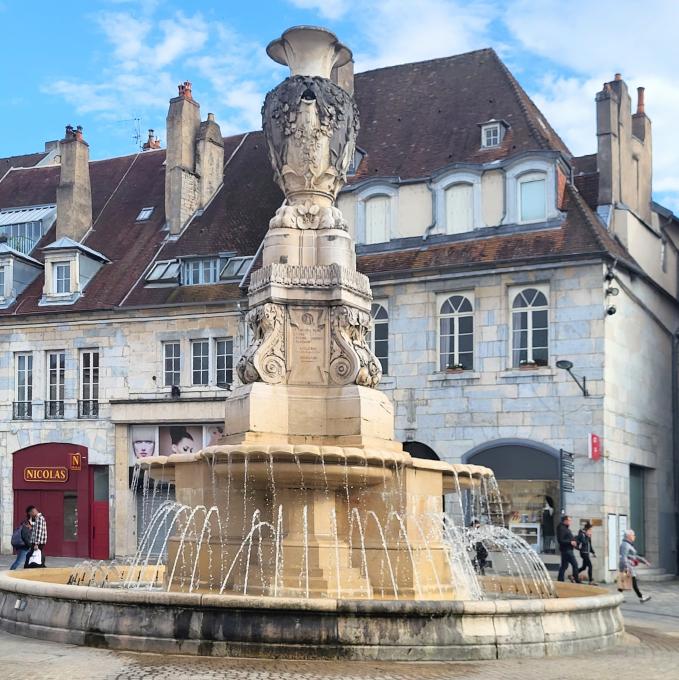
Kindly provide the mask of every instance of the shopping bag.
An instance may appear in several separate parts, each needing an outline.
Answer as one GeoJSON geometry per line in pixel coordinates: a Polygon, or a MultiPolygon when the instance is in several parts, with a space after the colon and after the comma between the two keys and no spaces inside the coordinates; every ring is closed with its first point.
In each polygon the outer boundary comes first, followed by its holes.
{"type": "Polygon", "coordinates": [[[622,572],[618,572],[617,580],[617,584],[618,590],[628,591],[632,589],[632,579],[631,575],[627,570],[622,572]]]}
{"type": "Polygon", "coordinates": [[[42,554],[40,549],[36,548],[31,554],[28,561],[29,566],[31,565],[42,566],[42,554]]]}

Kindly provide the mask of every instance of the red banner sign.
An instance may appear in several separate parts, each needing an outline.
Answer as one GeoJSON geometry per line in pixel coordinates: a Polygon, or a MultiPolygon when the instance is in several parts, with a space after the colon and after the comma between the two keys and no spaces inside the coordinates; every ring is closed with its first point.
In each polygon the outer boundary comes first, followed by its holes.
{"type": "Polygon", "coordinates": [[[589,449],[588,454],[590,459],[594,461],[600,460],[601,456],[601,440],[599,436],[593,433],[590,433],[589,438],[589,449]]]}

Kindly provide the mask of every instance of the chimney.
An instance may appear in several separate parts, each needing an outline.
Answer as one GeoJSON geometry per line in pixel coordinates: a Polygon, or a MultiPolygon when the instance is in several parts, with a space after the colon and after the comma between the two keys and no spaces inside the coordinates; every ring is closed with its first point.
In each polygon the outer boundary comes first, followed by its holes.
{"type": "Polygon", "coordinates": [[[178,234],[198,207],[198,179],[195,172],[196,162],[196,140],[200,125],[200,106],[193,98],[191,83],[186,81],[178,86],[178,96],[171,99],[166,121],[166,137],[167,143],[165,189],[165,212],[170,234],[178,234]]]}
{"type": "Polygon", "coordinates": [[[85,235],[92,225],[92,207],[89,165],[89,146],[83,139],[81,126],[74,127],[67,124],[65,137],[59,144],[61,155],[60,179],[57,191],[57,239],[65,236],[79,242],[85,235]]]}
{"type": "Polygon", "coordinates": [[[199,177],[200,191],[199,201],[201,206],[205,206],[222,183],[224,167],[224,143],[220,128],[216,121],[213,113],[208,113],[207,121],[201,122],[196,143],[196,173],[199,177]]]}
{"type": "Polygon", "coordinates": [[[644,99],[645,88],[641,86],[637,88],[637,106],[636,115],[645,114],[645,97],[644,99]]]}
{"type": "Polygon", "coordinates": [[[143,144],[142,149],[144,151],[152,150],[161,148],[160,141],[158,137],[154,133],[154,129],[148,129],[148,140],[143,144]]]}

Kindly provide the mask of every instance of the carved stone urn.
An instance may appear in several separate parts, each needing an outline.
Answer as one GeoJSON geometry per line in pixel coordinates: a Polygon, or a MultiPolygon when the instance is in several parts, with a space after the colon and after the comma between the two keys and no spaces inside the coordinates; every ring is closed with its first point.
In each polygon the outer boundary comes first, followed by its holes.
{"type": "Polygon", "coordinates": [[[337,194],[346,181],[346,176],[353,157],[359,124],[358,112],[351,96],[330,79],[332,68],[342,66],[351,60],[351,52],[330,32],[324,29],[307,27],[295,27],[285,32],[281,38],[270,43],[266,51],[275,61],[290,66],[291,75],[267,94],[262,110],[263,127],[276,180],[286,196],[286,201],[271,222],[271,228],[281,227],[307,229],[346,228],[340,212],[333,207],[337,194]]]}

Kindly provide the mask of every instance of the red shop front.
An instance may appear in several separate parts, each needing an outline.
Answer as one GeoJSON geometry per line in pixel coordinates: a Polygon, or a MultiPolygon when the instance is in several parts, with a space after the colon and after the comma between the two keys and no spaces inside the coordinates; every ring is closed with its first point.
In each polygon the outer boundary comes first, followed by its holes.
{"type": "Polygon", "coordinates": [[[49,443],[28,447],[13,454],[14,526],[19,526],[27,506],[34,505],[45,516],[48,532],[48,540],[45,552],[47,556],[86,557],[97,559],[109,559],[109,535],[108,466],[89,466],[88,461],[88,451],[85,447],[71,444],[49,443]]]}

